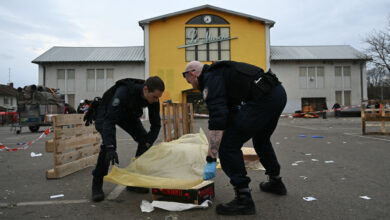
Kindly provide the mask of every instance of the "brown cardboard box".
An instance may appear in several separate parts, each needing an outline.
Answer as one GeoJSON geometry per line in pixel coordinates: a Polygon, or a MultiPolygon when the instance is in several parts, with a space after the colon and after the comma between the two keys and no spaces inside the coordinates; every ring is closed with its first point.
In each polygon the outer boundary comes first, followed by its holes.
{"type": "Polygon", "coordinates": [[[259,158],[254,148],[244,147],[241,148],[241,149],[243,153],[244,159],[245,162],[250,161],[259,161],[259,158]]]}
{"type": "Polygon", "coordinates": [[[187,203],[200,204],[207,200],[211,200],[215,197],[214,188],[214,182],[208,180],[204,181],[198,185],[193,187],[190,189],[164,189],[152,188],[152,199],[155,200],[170,201],[183,203],[187,203]]]}

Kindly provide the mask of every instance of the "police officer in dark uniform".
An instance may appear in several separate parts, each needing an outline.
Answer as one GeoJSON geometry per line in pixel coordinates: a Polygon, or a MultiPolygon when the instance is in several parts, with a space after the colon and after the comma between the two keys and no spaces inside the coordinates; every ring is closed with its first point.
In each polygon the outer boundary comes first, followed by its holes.
{"type": "Polygon", "coordinates": [[[280,166],[271,143],[270,138],[276,127],[279,118],[286,104],[287,98],[285,90],[274,74],[270,71],[266,73],[260,68],[249,64],[231,61],[220,61],[210,65],[204,65],[198,61],[192,61],[187,65],[183,75],[193,88],[201,90],[209,111],[209,147],[206,166],[204,170],[204,179],[210,179],[214,177],[216,172],[216,159],[218,153],[222,168],[231,181],[237,196],[230,202],[217,205],[216,210],[218,214],[227,215],[242,215],[255,214],[256,210],[249,187],[250,179],[247,174],[241,149],[242,145],[251,138],[255,149],[269,177],[268,181],[260,183],[260,190],[280,195],[285,195],[287,191],[280,177],[280,166]]]}
{"type": "MultiPolygon", "coordinates": [[[[133,79],[124,79],[117,81],[115,85],[105,92],[101,100],[95,100],[85,118],[87,122],[94,118],[97,131],[101,134],[102,139],[102,143],[97,162],[96,167],[93,172],[92,193],[92,199],[97,202],[104,200],[104,194],[102,189],[103,183],[103,177],[107,175],[110,164],[119,163],[116,151],[116,132],[115,125],[119,126],[132,136],[134,140],[138,143],[136,157],[140,156],[153,144],[157,137],[161,128],[160,109],[159,99],[162,95],[165,88],[163,81],[159,77],[155,76],[149,78],[143,83],[133,79]],[[148,107],[149,117],[151,127],[149,132],[146,132],[140,120],[144,107],[148,107]]],[[[150,189],[133,187],[126,187],[130,191],[135,191],[141,193],[148,193],[150,189]]]]}

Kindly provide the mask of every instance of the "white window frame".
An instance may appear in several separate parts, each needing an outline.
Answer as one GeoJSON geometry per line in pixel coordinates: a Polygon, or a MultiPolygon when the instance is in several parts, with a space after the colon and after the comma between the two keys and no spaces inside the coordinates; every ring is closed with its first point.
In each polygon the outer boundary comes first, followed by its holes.
{"type": "Polygon", "coordinates": [[[4,97],[3,101],[4,105],[9,105],[9,97],[5,96],[4,97]]]}
{"type": "MultiPolygon", "coordinates": [[[[115,69],[113,68],[89,68],[86,70],[87,72],[86,78],[87,77],[86,85],[87,83],[86,88],[87,92],[100,92],[100,90],[97,90],[97,70],[99,69],[103,69],[104,75],[104,89],[101,91],[105,91],[110,88],[107,88],[112,86],[113,85],[109,86],[107,84],[107,70],[112,70],[113,80],[114,80],[115,69]],[[88,90],[88,70],[93,70],[94,72],[94,89],[91,91],[88,90]]],[[[114,83],[115,85],[115,82],[114,83]]]]}
{"type": "MultiPolygon", "coordinates": [[[[223,60],[229,60],[231,59],[231,45],[230,40],[226,40],[226,41],[207,43],[195,46],[187,47],[185,49],[185,56],[186,62],[197,60],[204,62],[223,60]],[[217,55],[218,59],[216,60],[212,60],[211,57],[211,53],[213,52],[217,52],[217,55]],[[206,59],[200,59],[199,57],[201,52],[205,52],[206,56],[206,59]],[[222,54],[223,52],[227,52],[228,58],[224,59],[224,55],[222,54]],[[222,44],[227,44],[228,49],[224,49],[222,44]],[[188,56],[189,53],[194,54],[193,59],[189,58],[193,56],[188,56]],[[215,49],[211,48],[211,46],[216,46],[217,48],[215,49]]],[[[213,27],[197,26],[193,27],[191,26],[187,26],[189,27],[185,27],[185,42],[189,41],[191,39],[188,35],[188,32],[192,31],[189,29],[194,29],[197,33],[198,35],[198,28],[205,29],[205,36],[200,36],[203,37],[198,39],[204,39],[206,36],[208,32],[209,36],[211,32],[210,29],[215,30],[220,33],[226,28],[228,36],[224,36],[230,38],[230,37],[231,32],[230,27],[222,26],[211,26],[213,27]]]]}
{"type": "MultiPolygon", "coordinates": [[[[56,74],[58,74],[58,70],[64,70],[64,83],[65,81],[64,87],[64,91],[61,91],[61,93],[65,94],[69,94],[67,93],[70,92],[70,94],[73,94],[75,91],[68,91],[68,72],[69,70],[73,70],[74,72],[74,85],[75,89],[73,90],[76,90],[76,69],[70,69],[60,68],[55,71],[57,71],[56,74]]],[[[57,89],[59,89],[58,80],[58,75],[56,76],[57,78],[57,89]]]]}
{"type": "Polygon", "coordinates": [[[300,74],[300,70],[301,68],[305,68],[305,74],[306,80],[305,87],[301,87],[301,84],[300,87],[302,89],[321,89],[325,88],[325,70],[324,66],[303,66],[299,66],[299,78],[301,78],[300,74]],[[309,88],[309,80],[310,82],[309,75],[309,68],[313,68],[314,67],[315,77],[315,88],[309,88]],[[318,78],[318,68],[320,68],[320,67],[324,69],[323,84],[324,84],[323,87],[319,87],[318,78]]]}
{"type": "Polygon", "coordinates": [[[341,68],[341,88],[336,87],[336,81],[335,84],[335,95],[337,90],[341,92],[341,96],[342,102],[339,104],[344,105],[345,105],[345,92],[348,91],[350,92],[350,102],[352,102],[352,87],[351,83],[352,79],[352,68],[351,66],[343,65],[336,65],[338,66],[334,66],[334,72],[335,82],[336,80],[336,68],[341,68]],[[350,87],[348,88],[345,87],[345,80],[344,68],[345,68],[348,67],[350,71],[349,72],[349,78],[350,82],[349,83],[350,87]]]}

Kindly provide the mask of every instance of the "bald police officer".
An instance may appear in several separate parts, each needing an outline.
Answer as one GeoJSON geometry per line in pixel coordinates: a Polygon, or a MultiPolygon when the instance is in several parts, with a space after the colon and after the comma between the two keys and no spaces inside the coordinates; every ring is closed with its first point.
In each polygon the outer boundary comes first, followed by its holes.
{"type": "Polygon", "coordinates": [[[209,111],[209,146],[206,166],[204,170],[204,179],[210,179],[214,177],[216,172],[216,159],[218,153],[223,170],[228,177],[235,190],[236,196],[231,202],[217,205],[216,210],[218,214],[227,215],[242,215],[255,214],[256,210],[249,187],[250,179],[247,175],[241,149],[242,145],[251,138],[255,149],[269,177],[268,181],[260,183],[260,190],[280,195],[285,195],[287,191],[280,177],[280,166],[271,143],[270,138],[277,125],[278,120],[286,104],[287,97],[284,88],[272,72],[265,73],[261,68],[249,64],[231,61],[220,61],[210,65],[205,65],[198,61],[192,61],[187,65],[183,74],[188,83],[192,84],[193,88],[201,91],[209,111]]]}

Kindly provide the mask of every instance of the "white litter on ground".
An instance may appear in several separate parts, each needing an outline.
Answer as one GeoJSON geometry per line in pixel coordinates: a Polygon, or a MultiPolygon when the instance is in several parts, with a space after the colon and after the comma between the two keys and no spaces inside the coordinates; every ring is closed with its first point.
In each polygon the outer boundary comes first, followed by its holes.
{"type": "Polygon", "coordinates": [[[299,177],[304,179],[304,180],[308,178],[305,176],[301,176],[299,177]]]}
{"type": "Polygon", "coordinates": [[[281,143],[277,142],[275,143],[278,145],[281,143]]]}
{"type": "Polygon", "coordinates": [[[42,153],[37,153],[37,154],[33,152],[31,152],[30,156],[33,157],[37,157],[42,156],[42,153]]]}
{"type": "Polygon", "coordinates": [[[332,160],[328,161],[324,161],[324,163],[334,163],[334,161],[332,160]]]}
{"type": "Polygon", "coordinates": [[[372,199],[371,198],[367,196],[360,196],[360,198],[368,200],[372,199]]]}
{"type": "Polygon", "coordinates": [[[318,200],[316,198],[312,197],[304,197],[302,198],[306,201],[311,201],[318,200]]]}
{"type": "Polygon", "coordinates": [[[305,161],[297,161],[293,163],[292,162],[292,166],[297,166],[299,162],[300,163],[303,163],[305,161]]]}
{"type": "Polygon", "coordinates": [[[304,154],[307,156],[313,155],[310,153],[306,153],[308,154],[304,154]]]}
{"type": "Polygon", "coordinates": [[[343,144],[346,144],[348,142],[343,141],[343,144]]]}
{"type": "Polygon", "coordinates": [[[213,203],[209,200],[204,201],[202,204],[198,205],[186,203],[182,203],[165,201],[154,201],[151,203],[145,200],[142,200],[140,207],[142,212],[151,212],[153,211],[155,207],[169,211],[182,211],[197,208],[205,208],[209,207],[209,203],[211,204],[213,203]]]}
{"type": "Polygon", "coordinates": [[[51,199],[55,198],[64,197],[64,194],[57,194],[59,195],[54,195],[50,196],[51,199]]]}
{"type": "Polygon", "coordinates": [[[313,161],[320,161],[317,159],[310,159],[313,161]]]}

